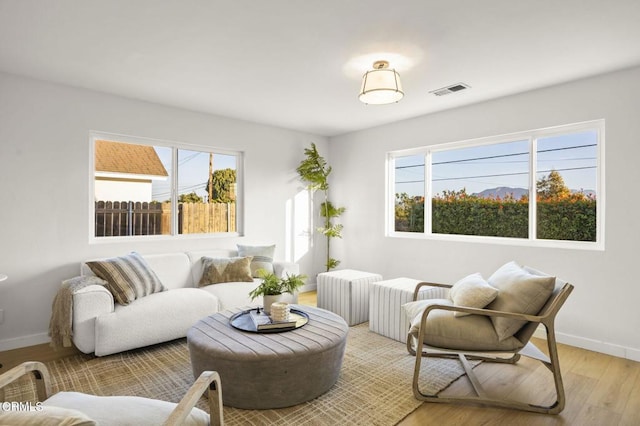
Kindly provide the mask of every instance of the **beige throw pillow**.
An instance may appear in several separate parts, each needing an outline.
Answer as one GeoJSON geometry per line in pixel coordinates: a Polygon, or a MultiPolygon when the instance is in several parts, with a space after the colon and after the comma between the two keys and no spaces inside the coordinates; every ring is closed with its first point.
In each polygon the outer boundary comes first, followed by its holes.
{"type": "Polygon", "coordinates": [[[200,287],[208,285],[229,282],[252,282],[253,278],[250,267],[252,256],[246,257],[216,258],[202,257],[203,267],[203,274],[199,284],[200,287]]]}
{"type": "Polygon", "coordinates": [[[139,298],[158,292],[165,291],[166,289],[157,276],[144,259],[137,253],[134,252],[125,256],[94,261],[87,262],[87,264],[94,274],[107,282],[106,287],[113,295],[115,300],[120,304],[126,305],[139,298]]]}
{"type": "Polygon", "coordinates": [[[258,271],[262,269],[267,273],[274,273],[273,261],[275,249],[275,245],[263,246],[250,246],[237,244],[238,252],[238,256],[243,257],[251,256],[252,260],[250,265],[252,276],[259,278],[260,276],[258,271]]]}
{"type": "MultiPolygon", "coordinates": [[[[537,314],[544,305],[552,293],[555,285],[555,277],[534,275],[528,272],[515,262],[510,262],[501,267],[491,275],[488,280],[489,284],[498,289],[499,293],[495,300],[487,306],[487,309],[533,315],[537,314]]],[[[515,334],[527,322],[503,317],[491,317],[496,332],[500,340],[504,340],[515,334]]]]}
{"type": "MultiPolygon", "coordinates": [[[[498,296],[498,290],[493,287],[486,282],[479,272],[463,278],[454,284],[450,290],[450,297],[455,306],[461,306],[475,308],[483,308],[493,301],[498,296]]],[[[458,317],[466,316],[472,314],[461,312],[455,312],[453,316],[458,317]]]]}

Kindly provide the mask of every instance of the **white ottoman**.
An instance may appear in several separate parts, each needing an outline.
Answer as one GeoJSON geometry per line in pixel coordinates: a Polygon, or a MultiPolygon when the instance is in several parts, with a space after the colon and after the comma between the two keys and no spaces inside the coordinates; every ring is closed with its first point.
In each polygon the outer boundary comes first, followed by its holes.
{"type": "MultiPolygon", "coordinates": [[[[408,330],[410,325],[401,307],[404,304],[413,300],[413,293],[420,280],[403,277],[374,283],[371,287],[370,300],[369,327],[371,331],[402,342],[406,343],[408,330]]],[[[432,287],[428,286],[421,288],[418,296],[418,300],[427,299],[443,299],[448,297],[448,289],[439,287],[432,287]]]]}
{"type": "Polygon", "coordinates": [[[382,280],[382,276],[378,274],[349,269],[318,273],[317,284],[317,306],[335,313],[341,316],[350,326],[362,323],[368,321],[369,317],[369,296],[371,283],[382,280]]]}

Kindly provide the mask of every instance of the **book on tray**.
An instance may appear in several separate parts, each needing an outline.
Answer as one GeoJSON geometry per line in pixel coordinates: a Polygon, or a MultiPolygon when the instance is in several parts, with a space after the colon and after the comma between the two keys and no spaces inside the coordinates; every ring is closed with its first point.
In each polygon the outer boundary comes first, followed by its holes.
{"type": "Polygon", "coordinates": [[[251,310],[250,315],[255,325],[257,330],[275,329],[282,328],[290,328],[295,327],[297,321],[293,318],[287,321],[273,321],[270,316],[266,314],[262,311],[251,310]]]}

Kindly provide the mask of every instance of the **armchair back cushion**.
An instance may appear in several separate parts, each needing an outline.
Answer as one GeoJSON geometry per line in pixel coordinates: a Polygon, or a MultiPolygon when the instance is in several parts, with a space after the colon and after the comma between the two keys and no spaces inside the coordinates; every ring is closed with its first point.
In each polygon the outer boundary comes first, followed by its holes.
{"type": "MultiPolygon", "coordinates": [[[[490,276],[487,282],[499,291],[498,295],[495,300],[486,307],[488,309],[509,312],[536,315],[549,299],[554,289],[556,281],[555,277],[549,276],[535,275],[514,262],[509,262],[501,267],[490,276]]],[[[509,338],[525,325],[526,321],[512,319],[501,317],[491,317],[496,333],[501,341],[509,338]]]]}

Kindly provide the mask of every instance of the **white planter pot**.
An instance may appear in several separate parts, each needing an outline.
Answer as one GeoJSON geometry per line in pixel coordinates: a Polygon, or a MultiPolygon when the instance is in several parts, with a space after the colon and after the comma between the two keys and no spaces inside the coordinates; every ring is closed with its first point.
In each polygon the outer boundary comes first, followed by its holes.
{"type": "Polygon", "coordinates": [[[271,306],[273,303],[283,301],[286,296],[285,294],[282,294],[278,295],[267,295],[263,296],[263,309],[266,314],[269,315],[270,313],[271,306]]]}

